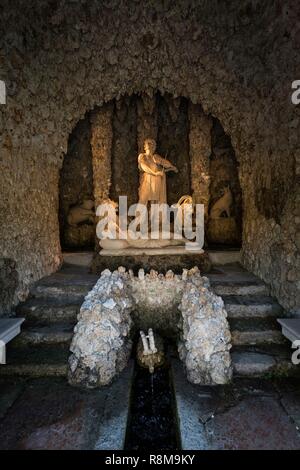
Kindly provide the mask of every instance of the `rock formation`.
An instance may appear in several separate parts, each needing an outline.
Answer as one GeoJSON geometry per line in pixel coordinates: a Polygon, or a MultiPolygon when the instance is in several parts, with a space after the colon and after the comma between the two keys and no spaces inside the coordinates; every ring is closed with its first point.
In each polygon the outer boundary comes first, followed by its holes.
{"type": "Polygon", "coordinates": [[[137,278],[131,271],[127,272],[121,267],[116,271],[105,270],[94,287],[86,297],[80,311],[71,346],[71,355],[69,361],[69,382],[74,385],[79,385],[90,388],[106,385],[126,366],[132,346],[131,338],[135,330],[153,328],[157,331],[179,337],[179,352],[186,369],[188,378],[191,382],[201,384],[224,384],[231,380],[230,342],[231,338],[222,299],[210,292],[208,279],[201,276],[198,268],[183,271],[182,275],[175,275],[171,270],[164,275],[152,270],[148,275],[141,269],[137,278]]]}
{"type": "Polygon", "coordinates": [[[201,276],[196,272],[189,280],[186,284],[179,308],[182,315],[182,330],[181,341],[178,348],[180,359],[184,362],[187,374],[188,380],[193,383],[205,385],[224,384],[228,383],[231,379],[232,373],[230,353],[231,343],[231,336],[229,326],[227,320],[227,315],[222,298],[214,294],[209,288],[209,282],[207,278],[201,276]]]}
{"type": "Polygon", "coordinates": [[[89,388],[106,385],[112,381],[113,377],[125,367],[128,361],[131,348],[131,342],[129,338],[131,323],[130,312],[133,306],[131,297],[127,289],[127,284],[122,271],[111,272],[107,269],[102,274],[95,286],[86,297],[79,314],[74,337],[70,348],[73,353],[69,360],[69,380],[70,384],[83,385],[89,388]]]}

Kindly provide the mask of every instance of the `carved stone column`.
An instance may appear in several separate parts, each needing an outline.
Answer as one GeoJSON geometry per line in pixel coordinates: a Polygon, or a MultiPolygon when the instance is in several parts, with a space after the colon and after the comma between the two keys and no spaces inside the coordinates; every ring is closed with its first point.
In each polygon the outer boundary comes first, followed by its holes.
{"type": "Polygon", "coordinates": [[[144,140],[147,138],[151,138],[157,141],[157,111],[156,96],[149,96],[145,94],[138,98],[137,107],[138,121],[137,130],[138,152],[141,153],[144,151],[144,140]]]}
{"type": "Polygon", "coordinates": [[[189,138],[191,169],[191,185],[193,193],[193,198],[195,203],[202,203],[205,207],[205,217],[207,221],[210,194],[209,187],[210,187],[209,164],[210,164],[209,160],[211,152],[211,137],[212,119],[204,114],[201,105],[189,103],[189,121],[190,125],[189,138]]]}
{"type": "Polygon", "coordinates": [[[113,108],[111,103],[105,105],[93,113],[91,119],[91,145],[92,153],[93,175],[95,206],[96,209],[103,199],[108,198],[111,184],[111,156],[113,135],[112,128],[112,116],[113,108]]]}

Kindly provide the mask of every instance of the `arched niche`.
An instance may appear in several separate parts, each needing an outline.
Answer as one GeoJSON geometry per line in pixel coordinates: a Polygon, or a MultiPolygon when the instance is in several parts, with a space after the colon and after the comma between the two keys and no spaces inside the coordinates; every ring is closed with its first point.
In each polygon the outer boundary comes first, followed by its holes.
{"type": "Polygon", "coordinates": [[[178,168],[178,173],[169,174],[167,178],[168,204],[176,203],[183,194],[192,194],[194,201],[205,205],[207,237],[206,246],[227,248],[240,246],[242,225],[242,197],[238,174],[238,163],[229,137],[218,120],[204,113],[201,105],[193,104],[185,97],[175,97],[157,92],[152,96],[141,94],[125,95],[119,99],[112,100],[104,105],[93,109],[76,125],[69,137],[68,148],[60,174],[59,214],[61,243],[63,250],[91,249],[95,248],[95,225],[90,219],[71,225],[69,214],[88,200],[93,200],[96,207],[105,197],[117,201],[120,196],[126,195],[128,199],[128,206],[137,202],[138,198],[139,176],[137,161],[138,154],[143,151],[144,138],[155,138],[158,153],[167,158],[178,168]],[[229,187],[232,194],[231,215],[230,220],[226,220],[226,213],[221,214],[219,221],[210,222],[210,212],[215,202],[223,196],[225,187],[229,187]]]}

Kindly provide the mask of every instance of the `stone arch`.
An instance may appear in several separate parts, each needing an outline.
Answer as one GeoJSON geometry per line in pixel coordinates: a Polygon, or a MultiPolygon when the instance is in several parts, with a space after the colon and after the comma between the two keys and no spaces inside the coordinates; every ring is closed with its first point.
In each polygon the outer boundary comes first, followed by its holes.
{"type": "Polygon", "coordinates": [[[60,206],[59,210],[61,242],[63,250],[78,249],[97,249],[95,242],[95,227],[89,217],[72,225],[67,221],[69,211],[79,210],[84,200],[95,200],[95,208],[107,197],[117,201],[119,196],[128,196],[128,207],[138,201],[139,173],[137,163],[137,155],[143,151],[144,139],[150,137],[156,139],[158,152],[169,159],[178,168],[178,173],[167,177],[168,204],[175,204],[183,194],[192,194],[195,202],[205,204],[206,224],[206,246],[239,247],[242,224],[241,192],[238,175],[239,171],[230,137],[226,135],[220,121],[204,113],[201,104],[193,104],[188,98],[180,96],[176,97],[168,93],[162,94],[155,90],[152,95],[147,95],[143,92],[131,95],[122,95],[118,100],[114,99],[85,113],[84,118],[78,122],[69,137],[68,148],[60,172],[60,206]],[[232,193],[231,216],[228,220],[224,217],[220,220],[210,221],[209,213],[213,203],[221,198],[227,185],[232,193]]]}
{"type": "Polygon", "coordinates": [[[1,50],[5,60],[1,62],[1,78],[7,84],[7,104],[0,107],[1,156],[5,162],[1,203],[6,219],[1,228],[1,250],[4,256],[15,260],[21,281],[17,297],[22,298],[33,281],[57,269],[61,261],[57,215],[58,195],[58,177],[70,132],[86,111],[125,93],[150,92],[155,90],[189,98],[194,103],[201,103],[205,112],[218,118],[229,135],[238,160],[245,207],[243,250],[244,264],[271,284],[272,291],[287,308],[297,310],[298,286],[294,260],[299,260],[299,242],[297,238],[297,206],[296,171],[298,144],[295,127],[300,110],[290,102],[290,81],[297,76],[297,24],[292,5],[265,4],[261,2],[235,1],[230,7],[215,0],[208,2],[166,2],[162,5],[130,3],[113,0],[102,2],[91,1],[83,7],[82,2],[29,1],[22,5],[22,13],[8,0],[4,0],[0,26],[1,50]],[[279,223],[273,209],[278,193],[277,184],[284,188],[279,223]],[[286,36],[292,38],[287,55],[286,36]],[[12,233],[23,234],[14,239],[12,233]],[[269,206],[258,208],[257,204],[269,206]]]}

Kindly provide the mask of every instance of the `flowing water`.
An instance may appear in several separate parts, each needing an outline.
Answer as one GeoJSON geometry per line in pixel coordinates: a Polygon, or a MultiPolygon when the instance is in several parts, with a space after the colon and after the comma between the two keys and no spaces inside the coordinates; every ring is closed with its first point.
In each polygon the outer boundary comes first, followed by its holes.
{"type": "Polygon", "coordinates": [[[170,369],[166,366],[154,370],[154,374],[150,374],[148,370],[141,367],[136,364],[131,394],[131,402],[129,418],[126,437],[125,450],[173,450],[180,449],[179,441],[177,433],[177,428],[174,393],[170,377],[170,369]]]}

